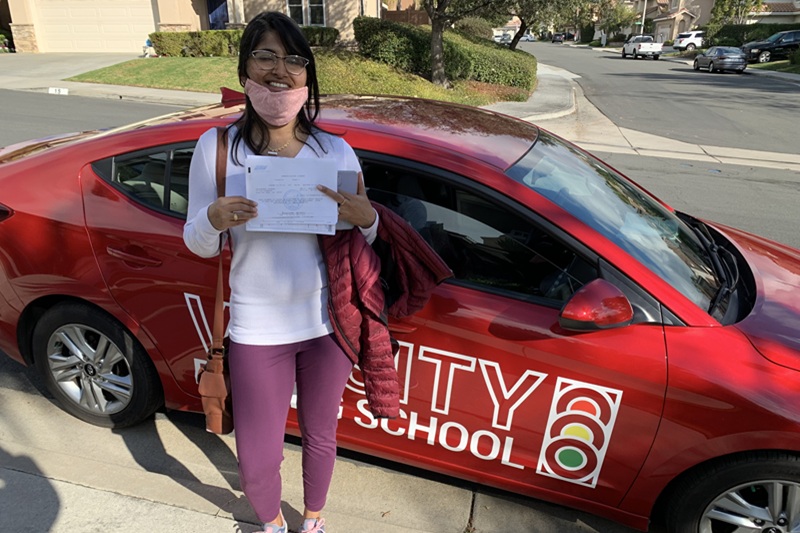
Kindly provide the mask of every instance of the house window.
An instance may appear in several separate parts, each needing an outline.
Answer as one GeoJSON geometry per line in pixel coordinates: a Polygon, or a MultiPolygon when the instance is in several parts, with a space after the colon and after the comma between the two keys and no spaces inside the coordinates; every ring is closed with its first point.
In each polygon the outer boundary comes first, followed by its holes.
{"type": "Polygon", "coordinates": [[[289,16],[302,26],[325,26],[325,9],[324,0],[288,0],[288,12],[289,16]]]}
{"type": "Polygon", "coordinates": [[[680,3],[680,0],[671,0],[671,9],[673,9],[673,10],[678,8],[680,3]]]}

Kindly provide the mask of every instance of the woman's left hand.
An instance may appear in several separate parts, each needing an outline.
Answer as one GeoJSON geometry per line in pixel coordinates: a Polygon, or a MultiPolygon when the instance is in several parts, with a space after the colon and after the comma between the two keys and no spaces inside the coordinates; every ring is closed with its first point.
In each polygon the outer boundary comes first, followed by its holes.
{"type": "Polygon", "coordinates": [[[344,191],[334,191],[322,185],[317,185],[317,189],[335,201],[339,206],[339,219],[363,228],[368,228],[373,224],[377,215],[366,194],[366,190],[363,181],[363,174],[359,172],[358,177],[358,181],[356,194],[349,193],[344,191]]]}

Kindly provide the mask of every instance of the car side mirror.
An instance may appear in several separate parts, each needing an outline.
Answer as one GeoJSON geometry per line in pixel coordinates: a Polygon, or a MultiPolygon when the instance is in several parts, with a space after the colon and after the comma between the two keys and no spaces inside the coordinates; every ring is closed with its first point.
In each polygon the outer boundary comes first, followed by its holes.
{"type": "Polygon", "coordinates": [[[565,305],[559,315],[559,323],[562,328],[573,331],[593,331],[626,326],[632,323],[633,317],[633,310],[629,301],[619,288],[605,280],[598,278],[588,283],[575,292],[565,305]]]}

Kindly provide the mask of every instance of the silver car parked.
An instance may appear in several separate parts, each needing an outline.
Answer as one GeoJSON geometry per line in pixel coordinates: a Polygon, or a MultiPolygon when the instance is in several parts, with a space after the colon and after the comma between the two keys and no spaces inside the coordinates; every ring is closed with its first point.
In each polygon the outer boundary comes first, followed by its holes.
{"type": "Polygon", "coordinates": [[[711,72],[731,70],[741,74],[746,69],[747,61],[745,53],[740,49],[735,47],[719,46],[714,46],[695,57],[693,65],[694,70],[699,70],[702,68],[707,68],[711,72]]]}

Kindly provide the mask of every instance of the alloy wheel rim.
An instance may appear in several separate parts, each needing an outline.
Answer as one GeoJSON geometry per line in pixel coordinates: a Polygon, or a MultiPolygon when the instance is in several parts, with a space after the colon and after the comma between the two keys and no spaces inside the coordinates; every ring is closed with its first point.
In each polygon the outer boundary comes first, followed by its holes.
{"type": "Polygon", "coordinates": [[[93,415],[108,415],[120,412],[130,403],[133,392],[133,383],[130,365],[122,352],[111,339],[94,329],[81,324],[68,324],[57,329],[50,337],[47,347],[47,358],[50,372],[57,386],[71,402],[82,410],[93,415]]]}
{"type": "Polygon", "coordinates": [[[783,480],[765,480],[737,486],[716,498],[704,511],[700,524],[699,533],[800,533],[800,483],[790,482],[783,480]]]}

